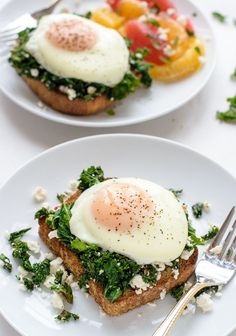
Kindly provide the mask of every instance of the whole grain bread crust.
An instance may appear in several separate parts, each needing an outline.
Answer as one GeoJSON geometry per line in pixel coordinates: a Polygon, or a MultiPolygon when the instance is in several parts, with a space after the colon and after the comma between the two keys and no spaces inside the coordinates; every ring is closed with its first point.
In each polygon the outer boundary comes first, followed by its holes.
{"type": "MultiPolygon", "coordinates": [[[[120,315],[140,306],[159,298],[161,293],[164,293],[183,283],[192,275],[197,261],[198,253],[197,247],[194,252],[188,260],[180,259],[179,271],[179,275],[177,279],[175,279],[171,268],[167,267],[161,274],[161,277],[154,286],[150,287],[145,291],[140,294],[136,294],[135,290],[129,289],[117,300],[113,303],[104,297],[102,287],[96,282],[91,280],[89,284],[89,293],[108,315],[115,316],[120,315]]],[[[63,259],[65,267],[78,279],[83,273],[83,267],[77,255],[67,248],[63,242],[56,238],[49,239],[48,235],[51,230],[46,223],[45,218],[41,218],[39,221],[39,234],[41,238],[54,254],[61,257],[63,259]]],[[[69,204],[74,201],[79,197],[80,193],[78,190],[68,201],[69,204]]]]}
{"type": "Polygon", "coordinates": [[[88,101],[78,98],[73,100],[69,100],[66,95],[57,91],[53,90],[49,90],[43,83],[38,80],[32,79],[25,76],[21,76],[33,92],[38,96],[40,100],[53,109],[65,114],[74,115],[79,115],[81,116],[86,115],[90,115],[95,114],[104,110],[110,107],[114,104],[114,101],[109,100],[105,95],[99,96],[94,99],[95,100],[88,101]]]}

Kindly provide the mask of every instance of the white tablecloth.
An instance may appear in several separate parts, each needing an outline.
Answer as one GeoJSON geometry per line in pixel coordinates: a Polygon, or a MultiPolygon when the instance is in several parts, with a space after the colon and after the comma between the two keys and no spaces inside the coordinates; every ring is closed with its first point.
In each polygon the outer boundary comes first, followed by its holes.
{"type": "MultiPolygon", "coordinates": [[[[91,129],[60,125],[34,116],[18,107],[1,94],[0,95],[0,185],[4,183],[15,171],[20,166],[35,155],[50,147],[68,140],[95,134],[108,133],[118,133],[123,132],[148,134],[168,138],[183,143],[199,151],[217,162],[236,177],[236,125],[221,123],[215,119],[216,110],[224,110],[227,105],[224,99],[235,94],[236,90],[236,82],[230,80],[230,75],[236,66],[236,27],[232,22],[235,14],[236,18],[236,0],[194,0],[209,18],[212,23],[217,43],[217,66],[209,82],[200,94],[189,103],[170,115],[138,125],[125,127],[106,129],[91,129]],[[218,11],[228,16],[229,22],[225,24],[221,24],[212,18],[211,11],[218,11]]],[[[20,336],[3,320],[0,316],[0,336],[20,336]]],[[[10,0],[0,0],[0,10],[3,5],[10,0]]],[[[232,335],[236,336],[236,332],[232,335]]]]}

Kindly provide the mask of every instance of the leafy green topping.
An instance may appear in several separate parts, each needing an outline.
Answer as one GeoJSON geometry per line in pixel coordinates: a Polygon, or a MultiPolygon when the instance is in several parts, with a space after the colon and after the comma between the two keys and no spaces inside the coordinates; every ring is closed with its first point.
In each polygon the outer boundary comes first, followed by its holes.
{"type": "Polygon", "coordinates": [[[10,244],[12,244],[18,239],[22,238],[25,234],[26,233],[32,229],[30,228],[25,228],[27,229],[23,229],[19,231],[11,233],[8,240],[9,240],[10,244]]]}
{"type": "Polygon", "coordinates": [[[179,41],[179,37],[178,36],[172,41],[172,45],[176,47],[178,45],[179,41]]]}
{"type": "Polygon", "coordinates": [[[151,265],[145,265],[145,267],[141,268],[141,269],[138,274],[140,274],[145,282],[151,285],[155,285],[157,281],[157,270],[154,266],[150,264],[151,265]]]}
{"type": "Polygon", "coordinates": [[[195,218],[201,218],[204,207],[204,204],[200,202],[197,203],[192,206],[192,212],[195,218]]]}
{"type": "Polygon", "coordinates": [[[217,234],[219,232],[219,228],[218,227],[214,225],[208,233],[201,237],[203,240],[207,241],[214,238],[217,234]]]}
{"type": "Polygon", "coordinates": [[[173,63],[172,62],[168,57],[161,56],[159,57],[162,62],[169,64],[173,63]]]}
{"type": "Polygon", "coordinates": [[[146,18],[144,22],[147,23],[148,23],[156,27],[160,27],[160,23],[155,19],[153,18],[146,18]]]}
{"type": "Polygon", "coordinates": [[[236,122],[236,95],[233,97],[231,97],[227,99],[227,102],[229,102],[229,109],[227,111],[223,112],[217,112],[217,115],[216,115],[219,120],[227,122],[236,122]]]}
{"type": "Polygon", "coordinates": [[[116,114],[114,110],[115,109],[109,109],[105,112],[110,116],[114,116],[116,114]]]}
{"type": "Polygon", "coordinates": [[[1,260],[3,264],[2,265],[3,269],[7,270],[10,273],[12,270],[12,265],[9,258],[2,253],[0,255],[0,262],[1,260]]]}
{"type": "Polygon", "coordinates": [[[92,166],[87,169],[88,170],[83,170],[81,174],[80,173],[79,184],[79,188],[82,192],[83,191],[87,189],[96,184],[104,181],[104,173],[101,167],[99,166],[97,167],[93,166],[92,166]]]}
{"type": "Polygon", "coordinates": [[[183,192],[183,189],[180,189],[178,190],[170,188],[169,191],[171,191],[178,200],[179,196],[180,198],[183,192]]]}
{"type": "Polygon", "coordinates": [[[73,302],[73,295],[71,287],[65,282],[62,281],[63,273],[63,271],[58,271],[57,273],[56,271],[54,283],[51,287],[51,290],[56,292],[64,297],[68,303],[72,304],[73,302]]]}
{"type": "MultiPolygon", "coordinates": [[[[29,260],[30,256],[29,251],[30,251],[28,246],[27,243],[24,242],[19,240],[17,240],[12,244],[13,250],[12,254],[14,258],[18,259],[22,264],[26,264],[28,265],[29,260]]],[[[30,265],[27,269],[27,271],[29,267],[31,270],[31,266],[30,265]]]]}
{"type": "Polygon", "coordinates": [[[170,294],[171,294],[172,297],[176,299],[176,301],[179,301],[182,296],[184,292],[184,289],[185,285],[183,284],[181,285],[180,285],[171,290],[170,294]]]}
{"type": "Polygon", "coordinates": [[[91,19],[92,15],[92,13],[93,12],[89,11],[84,14],[80,14],[74,13],[74,15],[76,15],[89,19],[91,19]]]}
{"type": "Polygon", "coordinates": [[[22,280],[25,287],[28,291],[33,291],[35,286],[33,282],[30,278],[25,277],[24,276],[22,280]]]}
{"type": "Polygon", "coordinates": [[[59,321],[66,322],[72,321],[73,320],[75,321],[79,319],[79,315],[75,314],[65,310],[63,310],[55,319],[59,321]]]}
{"type": "Polygon", "coordinates": [[[222,23],[225,23],[227,19],[227,17],[226,16],[221,14],[222,13],[217,12],[213,12],[212,14],[215,19],[222,23]]]}
{"type": "Polygon", "coordinates": [[[197,46],[193,49],[200,55],[201,55],[201,50],[199,46],[197,46]]]}
{"type": "Polygon", "coordinates": [[[42,82],[50,90],[60,90],[60,87],[66,87],[74,90],[76,94],[75,98],[80,98],[89,101],[94,99],[99,96],[104,95],[111,100],[120,100],[126,97],[130,93],[134,92],[142,84],[148,87],[151,85],[152,80],[148,72],[151,65],[144,62],[145,52],[138,51],[139,58],[136,57],[137,52],[130,52],[130,57],[129,59],[131,70],[127,72],[121,82],[112,88],[95,82],[85,82],[81,80],[73,78],[65,78],[57,76],[49,72],[41,66],[31,54],[27,52],[25,47],[34,29],[27,29],[18,34],[18,45],[11,51],[11,55],[9,61],[13,67],[17,69],[19,75],[38,80],[42,82]],[[89,94],[89,87],[93,87],[95,89],[93,94],[89,94]],[[36,68],[37,72],[35,77],[35,72],[31,71],[36,68]]]}
{"type": "Polygon", "coordinates": [[[190,246],[188,243],[185,248],[185,249],[189,251],[191,250],[197,246],[205,245],[206,242],[202,238],[197,236],[196,231],[196,230],[190,223],[188,226],[188,236],[191,241],[191,242],[190,246]]]}
{"type": "Polygon", "coordinates": [[[194,37],[195,36],[195,32],[191,30],[187,29],[186,28],[186,33],[187,33],[189,37],[194,37]]]}
{"type": "Polygon", "coordinates": [[[32,282],[37,286],[41,284],[45,281],[47,277],[50,273],[50,260],[48,259],[46,259],[41,262],[37,263],[34,264],[32,270],[33,275],[32,278],[32,282]]]}
{"type": "Polygon", "coordinates": [[[36,219],[40,219],[44,217],[47,217],[51,214],[49,213],[54,213],[53,211],[49,211],[47,208],[43,207],[44,208],[39,209],[35,214],[34,218],[36,219]]]}

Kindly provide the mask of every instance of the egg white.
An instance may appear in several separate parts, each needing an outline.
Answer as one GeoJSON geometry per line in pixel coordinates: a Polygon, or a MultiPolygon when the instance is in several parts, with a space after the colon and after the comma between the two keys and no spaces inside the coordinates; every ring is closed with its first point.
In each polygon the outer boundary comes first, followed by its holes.
{"type": "Polygon", "coordinates": [[[73,78],[82,80],[86,82],[93,82],[105,85],[112,88],[122,81],[125,74],[129,69],[129,52],[124,40],[119,33],[112,29],[106,28],[90,20],[71,14],[53,14],[44,17],[40,20],[38,26],[27,43],[25,48],[38,62],[41,66],[53,74],[65,78],[73,78]],[[81,51],[77,52],[73,51],[67,51],[56,47],[50,43],[46,36],[46,33],[53,22],[58,22],[72,19],[82,22],[95,31],[97,38],[95,45],[89,50],[81,51]]]}
{"type": "Polygon", "coordinates": [[[75,203],[72,209],[72,216],[70,222],[70,229],[72,233],[83,241],[90,243],[94,243],[106,250],[113,251],[129,257],[134,260],[139,264],[147,264],[172,261],[180,256],[186,244],[188,235],[188,223],[182,206],[171,192],[156,184],[146,180],[135,178],[120,178],[118,179],[111,179],[95,185],[82,193],[75,203]],[[108,232],[105,228],[99,228],[94,219],[91,211],[91,207],[94,195],[98,190],[115,182],[116,183],[127,183],[143,189],[154,202],[158,215],[153,226],[142,226],[132,231],[133,239],[129,233],[121,233],[113,231],[108,232]],[[143,234],[148,231],[148,234],[143,234]]]}

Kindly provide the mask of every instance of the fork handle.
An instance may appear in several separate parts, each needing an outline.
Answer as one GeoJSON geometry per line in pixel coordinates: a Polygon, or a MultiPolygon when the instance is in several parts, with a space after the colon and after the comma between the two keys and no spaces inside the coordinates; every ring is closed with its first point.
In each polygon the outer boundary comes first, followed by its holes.
{"type": "Polygon", "coordinates": [[[159,327],[154,333],[153,336],[165,336],[169,334],[169,333],[172,329],[180,316],[181,316],[184,309],[194,296],[196,294],[202,289],[206,287],[209,287],[211,285],[208,283],[196,283],[195,285],[191,287],[187,293],[181,298],[170,312],[166,318],[159,327]]]}

